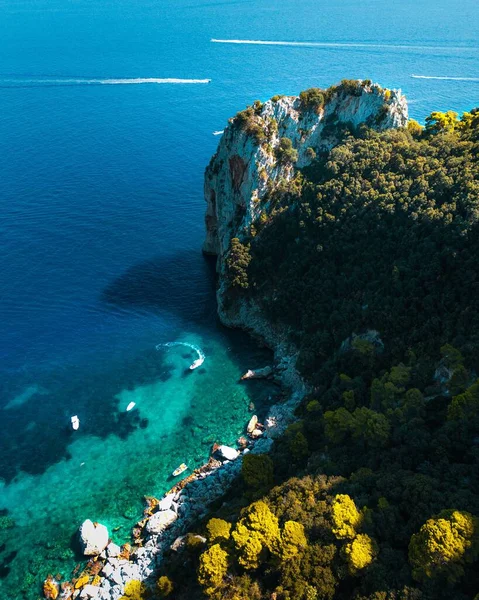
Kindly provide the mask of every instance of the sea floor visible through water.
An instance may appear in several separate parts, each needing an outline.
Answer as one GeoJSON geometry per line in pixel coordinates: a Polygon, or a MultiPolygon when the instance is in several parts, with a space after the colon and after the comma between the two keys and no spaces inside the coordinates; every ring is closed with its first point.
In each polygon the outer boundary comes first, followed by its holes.
{"type": "Polygon", "coordinates": [[[77,552],[76,535],[79,525],[87,518],[106,524],[115,543],[131,541],[131,528],[142,516],[144,495],[161,496],[179,480],[170,475],[184,461],[191,470],[205,463],[215,442],[233,445],[244,430],[253,409],[262,418],[281,390],[275,384],[263,381],[239,382],[240,376],[246,369],[272,363],[271,352],[258,347],[243,334],[217,328],[214,336],[206,339],[199,333],[182,336],[175,340],[200,347],[205,356],[205,362],[194,371],[188,368],[198,356],[194,349],[182,345],[147,347],[132,357],[102,364],[95,370],[89,365],[70,367],[59,376],[58,370],[26,377],[23,389],[18,389],[18,375],[1,416],[11,418],[15,425],[10,441],[18,445],[19,466],[23,460],[28,472],[22,471],[1,487],[0,545],[2,549],[0,597],[38,598],[41,583],[48,573],[68,576],[82,558],[77,552]],[[80,419],[80,429],[74,432],[69,424],[72,398],[76,399],[76,411],[80,419]],[[37,439],[36,452],[31,452],[32,438],[37,439]],[[129,403],[135,403],[133,410],[125,411],[129,403]]]}

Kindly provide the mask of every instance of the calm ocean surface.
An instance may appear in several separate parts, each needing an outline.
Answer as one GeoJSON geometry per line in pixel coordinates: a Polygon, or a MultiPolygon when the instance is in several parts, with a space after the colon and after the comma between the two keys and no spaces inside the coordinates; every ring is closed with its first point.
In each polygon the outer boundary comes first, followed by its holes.
{"type": "Polygon", "coordinates": [[[213,266],[200,253],[203,231],[202,173],[219,140],[212,133],[223,129],[229,117],[255,99],[265,100],[276,93],[294,94],[310,86],[329,86],[344,78],[370,78],[387,87],[399,87],[409,96],[411,116],[421,121],[433,110],[467,110],[479,104],[479,3],[475,0],[280,0],[153,0],[0,0],[0,598],[38,598],[38,583],[49,571],[68,573],[76,560],[69,543],[82,519],[101,520],[117,530],[115,541],[126,541],[132,523],[142,514],[142,494],[160,494],[171,486],[170,472],[184,460],[193,468],[206,461],[212,441],[234,442],[243,429],[251,400],[262,416],[278,390],[263,383],[244,387],[236,383],[242,370],[266,364],[271,358],[242,335],[222,330],[215,317],[213,266]],[[155,347],[174,340],[198,345],[206,355],[204,366],[191,373],[186,369],[196,356],[188,347],[155,347]],[[255,40],[296,43],[276,45],[210,42],[216,40],[255,40]],[[211,83],[137,82],[146,78],[184,80],[211,79],[211,83]],[[68,422],[73,414],[80,416],[80,431],[72,433],[68,422]],[[126,413],[128,403],[136,402],[135,410],[126,413]]]}

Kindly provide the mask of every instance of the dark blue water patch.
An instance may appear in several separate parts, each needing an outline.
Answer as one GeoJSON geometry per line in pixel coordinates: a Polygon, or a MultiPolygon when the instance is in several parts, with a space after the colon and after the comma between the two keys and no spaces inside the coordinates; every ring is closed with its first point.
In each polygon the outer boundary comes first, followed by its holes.
{"type": "MultiPolygon", "coordinates": [[[[170,379],[173,367],[164,360],[164,355],[153,348],[139,353],[135,356],[109,364],[107,369],[103,363],[100,368],[90,364],[58,371],[38,373],[34,382],[40,391],[23,404],[2,410],[0,425],[0,477],[8,483],[22,472],[34,475],[41,474],[50,466],[61,460],[70,458],[68,447],[74,439],[84,435],[90,435],[104,439],[112,434],[124,440],[135,430],[145,426],[145,422],[136,411],[126,414],[115,396],[125,390],[133,390],[137,386],[170,379]],[[72,431],[70,417],[75,414],[80,416],[80,431],[72,431]]],[[[0,379],[0,398],[14,397],[22,393],[17,376],[7,375],[0,379]]],[[[31,379],[24,379],[23,388],[31,386],[31,379]]]]}
{"type": "Polygon", "coordinates": [[[153,312],[159,314],[163,312],[174,313],[187,323],[205,323],[205,319],[211,321],[216,316],[215,281],[215,261],[208,257],[203,256],[198,252],[185,251],[171,255],[162,255],[134,265],[108,284],[101,294],[101,301],[106,305],[134,310],[153,312]]]}

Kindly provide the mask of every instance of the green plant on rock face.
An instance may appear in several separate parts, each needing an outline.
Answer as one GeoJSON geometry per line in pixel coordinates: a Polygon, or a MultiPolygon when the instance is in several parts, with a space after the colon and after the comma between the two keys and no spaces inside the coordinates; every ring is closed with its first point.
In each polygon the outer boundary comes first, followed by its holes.
{"type": "Polygon", "coordinates": [[[145,596],[147,589],[144,583],[138,580],[132,580],[127,582],[124,589],[124,595],[119,600],[145,600],[145,596]]]}
{"type": "Polygon", "coordinates": [[[299,96],[301,101],[301,107],[304,109],[314,110],[315,112],[319,112],[324,105],[325,100],[323,91],[318,88],[311,88],[301,92],[299,96]]]}
{"type": "Polygon", "coordinates": [[[298,158],[298,154],[297,150],[293,148],[292,141],[288,138],[284,137],[280,139],[278,148],[276,150],[276,154],[277,160],[283,164],[291,164],[297,162],[298,158]]]}
{"type": "Polygon", "coordinates": [[[240,288],[247,289],[249,286],[247,269],[251,260],[250,247],[251,246],[243,244],[238,238],[232,238],[231,243],[231,247],[226,260],[229,281],[233,288],[240,288]]]}

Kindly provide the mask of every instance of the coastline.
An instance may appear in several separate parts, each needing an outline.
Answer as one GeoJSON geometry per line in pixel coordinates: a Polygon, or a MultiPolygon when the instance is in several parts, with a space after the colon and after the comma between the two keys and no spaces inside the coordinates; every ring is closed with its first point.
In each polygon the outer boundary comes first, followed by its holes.
{"type": "Polygon", "coordinates": [[[217,460],[211,455],[208,462],[177,483],[160,499],[145,497],[147,504],[143,519],[132,528],[132,542],[119,547],[110,540],[108,546],[98,555],[93,557],[73,581],[63,583],[59,598],[66,600],[73,598],[84,600],[119,600],[125,592],[125,587],[130,581],[140,582],[149,587],[155,584],[154,576],[165,552],[182,544],[182,538],[195,523],[207,516],[209,505],[223,496],[240,474],[244,455],[249,452],[260,454],[269,452],[275,438],[281,435],[293,418],[294,410],[307,392],[307,387],[295,367],[296,351],[285,341],[286,337],[270,328],[257,311],[243,307],[240,315],[244,318],[249,313],[248,318],[240,323],[227,318],[218,302],[218,310],[221,320],[226,327],[242,329],[274,352],[274,379],[281,389],[284,400],[269,407],[262,438],[248,440],[247,446],[238,450],[238,457],[233,460],[217,460]]]}

